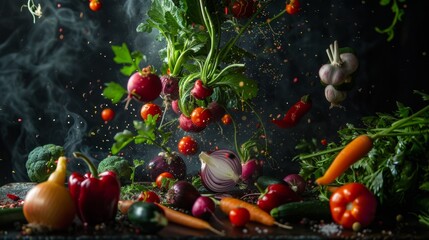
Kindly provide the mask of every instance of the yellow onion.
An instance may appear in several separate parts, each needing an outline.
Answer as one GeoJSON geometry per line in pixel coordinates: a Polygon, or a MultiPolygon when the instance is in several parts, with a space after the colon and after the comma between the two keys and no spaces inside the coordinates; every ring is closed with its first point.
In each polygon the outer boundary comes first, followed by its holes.
{"type": "Polygon", "coordinates": [[[31,189],[30,189],[25,198],[23,208],[23,212],[26,219],[30,225],[45,227],[52,230],[59,230],[64,229],[70,226],[75,218],[76,212],[75,206],[68,189],[65,185],[66,175],[66,169],[67,159],[64,157],[59,157],[56,169],[50,176],[47,181],[38,184],[31,189]]]}

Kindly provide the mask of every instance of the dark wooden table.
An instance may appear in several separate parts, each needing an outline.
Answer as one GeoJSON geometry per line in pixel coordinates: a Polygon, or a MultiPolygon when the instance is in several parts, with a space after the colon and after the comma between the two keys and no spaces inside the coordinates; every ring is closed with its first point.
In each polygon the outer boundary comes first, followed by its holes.
{"type": "MultiPolygon", "coordinates": [[[[18,227],[18,224],[11,224],[0,226],[0,236],[4,239],[111,239],[211,239],[429,239],[429,229],[422,228],[418,224],[404,221],[394,225],[385,225],[381,223],[370,228],[357,232],[342,229],[333,222],[327,222],[323,223],[319,222],[297,223],[292,225],[294,229],[283,229],[277,226],[269,227],[254,223],[249,223],[243,228],[232,227],[229,223],[227,218],[224,214],[217,212],[216,216],[221,220],[222,224],[212,219],[211,224],[216,228],[224,231],[225,235],[221,236],[215,234],[209,231],[201,230],[196,230],[171,223],[155,235],[148,235],[133,233],[114,232],[111,228],[97,233],[83,233],[75,232],[61,233],[46,235],[23,235],[18,227]]],[[[6,202],[13,203],[13,200],[8,198],[6,194],[14,194],[24,199],[26,192],[35,184],[29,183],[11,183],[0,187],[0,200],[3,205],[6,202]]]]}

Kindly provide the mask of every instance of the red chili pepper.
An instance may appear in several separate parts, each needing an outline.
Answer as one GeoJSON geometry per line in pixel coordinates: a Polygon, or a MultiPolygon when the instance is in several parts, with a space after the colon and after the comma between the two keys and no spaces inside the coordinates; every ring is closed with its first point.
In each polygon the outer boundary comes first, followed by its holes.
{"type": "Polygon", "coordinates": [[[74,153],[75,157],[83,159],[90,169],[90,173],[86,173],[83,177],[80,173],[74,172],[70,175],[68,183],[70,193],[75,203],[80,220],[84,223],[91,225],[113,221],[116,215],[120,196],[120,183],[115,172],[111,171],[107,171],[102,173],[98,173],[96,168],[86,156],[81,153],[74,153]]]}
{"type": "Polygon", "coordinates": [[[20,197],[14,194],[7,194],[7,197],[12,200],[15,201],[19,201],[20,199],[20,197]]]}
{"type": "Polygon", "coordinates": [[[295,126],[299,121],[302,117],[304,115],[309,111],[312,105],[312,103],[309,95],[305,95],[288,110],[283,119],[273,119],[272,122],[281,128],[290,128],[295,126]]]}

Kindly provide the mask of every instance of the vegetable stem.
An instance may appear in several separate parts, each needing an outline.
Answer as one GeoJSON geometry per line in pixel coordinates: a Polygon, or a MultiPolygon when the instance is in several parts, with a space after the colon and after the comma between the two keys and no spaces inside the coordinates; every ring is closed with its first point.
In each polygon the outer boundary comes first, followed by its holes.
{"type": "Polygon", "coordinates": [[[98,172],[96,167],[95,166],[87,156],[80,152],[74,152],[73,155],[74,157],[82,159],[87,165],[90,171],[94,178],[98,178],[98,172]]]}

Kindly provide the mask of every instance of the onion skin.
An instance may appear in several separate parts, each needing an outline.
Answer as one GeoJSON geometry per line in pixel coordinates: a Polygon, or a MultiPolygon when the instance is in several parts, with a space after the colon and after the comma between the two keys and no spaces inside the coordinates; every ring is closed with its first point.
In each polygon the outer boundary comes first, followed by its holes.
{"type": "Polygon", "coordinates": [[[24,215],[29,224],[44,227],[53,230],[60,230],[68,228],[72,223],[76,215],[76,211],[74,203],[68,190],[65,186],[66,174],[66,165],[67,159],[64,157],[60,157],[55,171],[50,176],[47,181],[40,183],[32,188],[27,194],[24,201],[23,210],[24,215]]]}
{"type": "Polygon", "coordinates": [[[201,173],[200,173],[202,182],[205,188],[213,192],[227,192],[233,190],[241,179],[240,178],[242,171],[242,166],[240,160],[235,153],[229,150],[218,150],[209,154],[205,152],[201,152],[199,156],[201,163],[201,173]]]}

